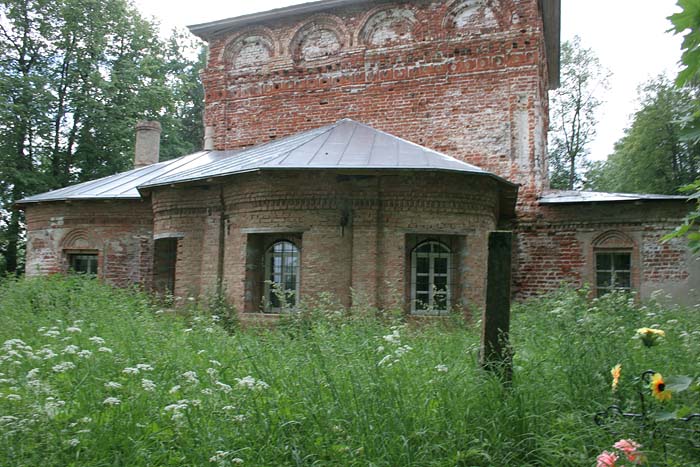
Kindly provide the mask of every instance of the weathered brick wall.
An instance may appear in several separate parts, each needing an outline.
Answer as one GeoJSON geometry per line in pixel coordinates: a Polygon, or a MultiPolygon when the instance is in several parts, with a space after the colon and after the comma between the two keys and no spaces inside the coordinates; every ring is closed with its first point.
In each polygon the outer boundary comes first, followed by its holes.
{"type": "Polygon", "coordinates": [[[406,242],[407,235],[450,236],[460,238],[464,247],[456,261],[462,287],[454,303],[483,305],[488,232],[496,227],[498,194],[495,181],[486,177],[446,174],[385,174],[340,175],[330,172],[316,171],[251,174],[238,175],[222,185],[206,190],[198,187],[156,190],[153,195],[156,237],[183,234],[178,249],[176,291],[195,294],[216,290],[216,267],[220,244],[223,243],[223,277],[226,294],[237,309],[250,311],[255,298],[250,292],[251,269],[260,264],[249,257],[252,251],[259,255],[275,240],[294,238],[301,248],[301,296],[309,298],[324,292],[330,293],[347,306],[352,302],[350,287],[360,297],[377,306],[405,305],[408,292],[405,271],[409,253],[406,242]],[[225,215],[224,239],[220,242],[220,220],[222,209],[225,215]],[[348,217],[347,226],[341,227],[341,218],[348,217]]]}
{"type": "Polygon", "coordinates": [[[30,276],[64,272],[69,268],[68,257],[70,253],[88,252],[98,254],[98,275],[109,283],[119,286],[138,284],[148,287],[152,274],[152,234],[153,218],[150,204],[146,201],[135,200],[131,201],[114,201],[52,202],[27,205],[25,209],[27,228],[26,274],[30,276]]]}
{"type": "Polygon", "coordinates": [[[520,224],[517,232],[518,240],[516,268],[514,272],[514,292],[518,298],[527,298],[556,288],[565,282],[578,287],[595,282],[595,252],[599,249],[620,249],[631,252],[632,268],[632,287],[645,299],[656,291],[671,294],[676,302],[694,304],[700,302],[700,261],[692,256],[683,239],[661,244],[661,238],[678,226],[688,209],[687,203],[680,201],[662,201],[664,202],[579,204],[559,206],[541,206],[538,221],[520,224]]]}
{"type": "Polygon", "coordinates": [[[211,40],[208,66],[202,74],[206,97],[205,124],[214,128],[216,149],[242,148],[330,123],[348,117],[479,166],[522,185],[519,198],[522,207],[531,207],[537,194],[546,186],[545,138],[547,122],[546,61],[544,56],[542,22],[537,0],[445,1],[418,0],[409,2],[374,1],[308,17],[297,15],[229,31],[211,40]]]}

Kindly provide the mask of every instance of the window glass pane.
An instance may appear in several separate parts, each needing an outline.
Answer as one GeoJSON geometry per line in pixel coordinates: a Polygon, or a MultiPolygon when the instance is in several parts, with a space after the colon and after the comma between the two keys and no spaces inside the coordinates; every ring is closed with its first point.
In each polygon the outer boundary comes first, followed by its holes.
{"type": "Polygon", "coordinates": [[[70,255],[69,259],[70,263],[70,267],[74,272],[86,274],[97,274],[97,254],[76,254],[74,255],[70,255]]]}
{"type": "Polygon", "coordinates": [[[447,277],[445,276],[437,276],[434,278],[434,282],[435,290],[438,291],[446,291],[447,289],[447,277]]]}
{"type": "Polygon", "coordinates": [[[431,243],[426,243],[424,244],[423,244],[417,248],[416,247],[416,252],[421,253],[430,253],[432,250],[431,243]]]}
{"type": "Polygon", "coordinates": [[[610,272],[598,272],[597,274],[597,278],[596,283],[597,287],[608,287],[611,285],[612,277],[612,273],[610,272]]]}
{"type": "Polygon", "coordinates": [[[446,294],[436,294],[434,297],[434,309],[439,310],[446,310],[447,308],[447,298],[446,294]]]}
{"type": "Polygon", "coordinates": [[[421,276],[417,276],[416,279],[416,291],[419,292],[428,292],[430,289],[429,276],[425,275],[421,276]]]}
{"type": "Polygon", "coordinates": [[[447,273],[448,265],[448,261],[447,257],[438,257],[434,259],[434,273],[437,274],[445,274],[447,273]]]}
{"type": "Polygon", "coordinates": [[[597,270],[610,270],[612,267],[611,255],[607,253],[598,253],[596,256],[596,264],[597,270]]]}
{"type": "Polygon", "coordinates": [[[613,255],[614,270],[630,270],[631,262],[630,254],[626,253],[617,253],[613,255]]]}
{"type": "Polygon", "coordinates": [[[427,274],[429,271],[429,259],[426,255],[422,257],[417,257],[416,260],[416,272],[419,273],[423,273],[427,274]]]}
{"type": "Polygon", "coordinates": [[[265,283],[266,293],[271,311],[278,311],[283,307],[293,307],[296,303],[296,295],[298,283],[299,265],[299,252],[296,246],[290,242],[283,241],[275,243],[267,252],[268,276],[268,283],[265,283]]]}
{"type": "Polygon", "coordinates": [[[614,287],[619,288],[630,289],[630,272],[615,272],[615,281],[614,287]]]}
{"type": "Polygon", "coordinates": [[[416,299],[415,306],[416,310],[424,310],[428,308],[429,304],[429,297],[428,293],[416,293],[416,299]]]}

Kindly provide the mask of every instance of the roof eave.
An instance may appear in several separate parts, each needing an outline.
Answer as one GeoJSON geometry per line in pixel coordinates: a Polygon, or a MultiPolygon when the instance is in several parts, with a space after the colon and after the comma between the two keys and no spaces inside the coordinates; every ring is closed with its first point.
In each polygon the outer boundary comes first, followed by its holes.
{"type": "Polygon", "coordinates": [[[195,35],[206,41],[226,30],[237,27],[245,26],[254,23],[276,19],[287,16],[299,14],[309,14],[321,11],[328,10],[359,3],[367,2],[370,0],[320,0],[281,8],[209,22],[186,26],[195,35]]]}

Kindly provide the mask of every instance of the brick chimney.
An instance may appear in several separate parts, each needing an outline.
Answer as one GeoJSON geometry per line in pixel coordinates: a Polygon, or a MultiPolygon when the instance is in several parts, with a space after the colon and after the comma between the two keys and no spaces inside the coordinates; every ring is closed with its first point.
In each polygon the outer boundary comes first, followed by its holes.
{"type": "Polygon", "coordinates": [[[141,168],[159,162],[159,152],[161,129],[160,123],[156,121],[141,121],[136,124],[136,136],[134,162],[134,168],[141,168]]]}

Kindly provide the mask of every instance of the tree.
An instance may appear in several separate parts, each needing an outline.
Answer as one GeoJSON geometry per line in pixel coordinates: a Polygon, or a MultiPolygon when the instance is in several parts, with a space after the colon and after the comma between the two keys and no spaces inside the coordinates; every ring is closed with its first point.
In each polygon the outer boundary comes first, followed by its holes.
{"type": "Polygon", "coordinates": [[[587,147],[594,137],[596,121],[595,113],[602,102],[598,96],[606,89],[609,72],[603,68],[593,51],[582,46],[578,36],[571,41],[563,42],[561,50],[561,87],[551,94],[550,105],[549,149],[550,187],[560,189],[575,189],[580,183],[582,170],[586,165],[587,147]]]}
{"type": "Polygon", "coordinates": [[[14,202],[28,195],[111,174],[131,168],[135,122],[141,119],[163,119],[165,148],[171,158],[179,150],[192,152],[201,142],[201,93],[197,75],[202,62],[188,59],[177,46],[182,34],[177,32],[166,44],[158,37],[155,25],[143,19],[127,0],[0,0],[0,233],[0,250],[8,271],[13,272],[21,268],[20,255],[23,221],[21,212],[10,208],[14,202]]]}
{"type": "MultiPolygon", "coordinates": [[[[681,59],[683,67],[677,78],[676,85],[680,87],[697,82],[700,75],[700,3],[695,0],[678,0],[678,5],[682,11],[669,17],[676,34],[684,34],[681,59]]],[[[696,253],[700,253],[700,234],[697,227],[700,223],[700,177],[692,183],[684,187],[682,190],[690,194],[690,199],[696,201],[696,208],[689,213],[684,222],[678,229],[665,237],[666,241],[683,236],[688,238],[691,249],[696,253]]],[[[694,101],[694,111],[688,120],[687,130],[684,136],[686,140],[696,143],[700,142],[700,101],[697,97],[694,101]]]]}
{"type": "Polygon", "coordinates": [[[640,110],[635,113],[631,126],[625,130],[625,136],[616,143],[614,151],[605,162],[600,163],[587,173],[587,186],[595,190],[604,191],[642,193],[677,194],[680,187],[691,182],[700,175],[700,144],[696,141],[689,141],[683,137],[687,117],[692,113],[692,103],[697,97],[697,90],[688,86],[680,88],[676,87],[666,77],[660,76],[644,84],[640,89],[640,110]]]}

